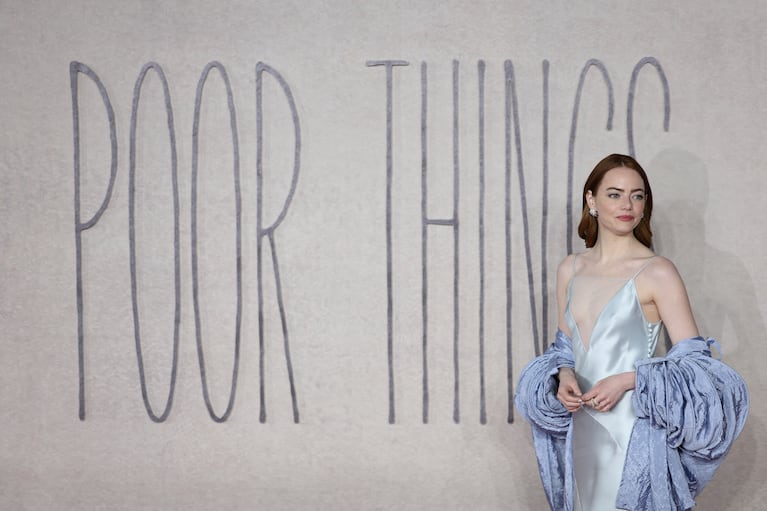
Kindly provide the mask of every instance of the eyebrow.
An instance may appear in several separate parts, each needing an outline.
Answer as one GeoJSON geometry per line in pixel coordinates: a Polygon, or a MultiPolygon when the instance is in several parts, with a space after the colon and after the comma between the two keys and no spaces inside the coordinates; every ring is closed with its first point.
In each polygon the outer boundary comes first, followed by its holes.
{"type": "MultiPolygon", "coordinates": [[[[613,190],[621,192],[624,192],[625,190],[615,187],[608,187],[607,190],[613,190]]],[[[639,188],[631,190],[632,193],[635,192],[639,191],[644,193],[644,189],[642,188],[639,188]]]]}

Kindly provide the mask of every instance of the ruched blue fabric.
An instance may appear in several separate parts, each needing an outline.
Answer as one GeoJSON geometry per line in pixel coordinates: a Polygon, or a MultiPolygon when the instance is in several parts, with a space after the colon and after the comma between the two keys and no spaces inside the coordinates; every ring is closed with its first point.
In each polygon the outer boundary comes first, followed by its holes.
{"type": "Polygon", "coordinates": [[[736,371],[711,356],[710,345],[718,345],[715,340],[695,337],[677,343],[665,358],[655,358],[641,361],[636,364],[636,389],[632,401],[637,420],[633,429],[626,462],[617,502],[619,507],[629,510],[686,510],[694,507],[694,499],[711,479],[730,449],[733,442],[743,429],[749,409],[749,395],[744,380],[736,371]]]}
{"type": "Polygon", "coordinates": [[[556,396],[558,388],[558,370],[563,367],[574,368],[574,362],[571,338],[558,329],[555,340],[545,353],[529,362],[520,375],[515,396],[515,404],[520,413],[531,425],[534,443],[542,484],[552,510],[573,511],[573,502],[572,414],[568,412],[556,396]]]}
{"type": "MultiPolygon", "coordinates": [[[[711,356],[710,346],[717,342],[697,337],[679,341],[665,357],[646,359],[636,363],[636,387],[631,400],[637,419],[632,432],[615,507],[632,511],[685,511],[694,507],[694,499],[709,481],[728,453],[735,439],[744,427],[749,407],[749,396],[745,382],[736,371],[711,356]]],[[[558,368],[574,366],[572,342],[564,332],[558,331],[555,341],[543,355],[532,360],[521,373],[514,401],[521,415],[530,423],[542,482],[552,511],[571,511],[573,507],[572,416],[556,398],[558,368]]]]}

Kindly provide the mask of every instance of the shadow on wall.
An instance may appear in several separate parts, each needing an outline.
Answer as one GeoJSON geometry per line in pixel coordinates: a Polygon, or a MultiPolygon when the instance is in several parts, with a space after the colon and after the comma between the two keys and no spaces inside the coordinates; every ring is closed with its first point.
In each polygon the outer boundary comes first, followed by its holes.
{"type": "MultiPolygon", "coordinates": [[[[653,218],[654,239],[656,252],[674,261],[684,279],[700,334],[717,339],[722,345],[724,361],[741,373],[750,388],[752,408],[749,420],[727,459],[700,498],[701,509],[758,509],[763,498],[757,494],[745,495],[744,488],[758,488],[763,484],[754,479],[759,472],[756,468],[758,453],[757,429],[762,419],[753,406],[761,398],[753,393],[764,387],[759,366],[754,362],[765,360],[767,349],[761,340],[764,330],[764,322],[760,312],[752,279],[741,259],[731,252],[724,251],[707,243],[704,221],[709,199],[708,171],[702,161],[692,153],[678,149],[670,149],[662,152],[646,165],[651,178],[655,203],[653,218]]],[[[712,207],[725,207],[715,203],[712,207]]]]}

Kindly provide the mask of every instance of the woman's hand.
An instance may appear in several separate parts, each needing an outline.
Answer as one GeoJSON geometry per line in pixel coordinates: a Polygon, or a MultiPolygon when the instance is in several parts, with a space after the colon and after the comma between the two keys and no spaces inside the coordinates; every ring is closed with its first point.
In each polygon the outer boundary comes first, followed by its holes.
{"type": "Polygon", "coordinates": [[[606,412],[613,408],[626,392],[634,388],[635,384],[635,372],[632,371],[609,376],[599,381],[587,392],[582,397],[583,404],[589,406],[598,411],[602,412],[606,412]]]}
{"type": "Polygon", "coordinates": [[[581,396],[581,392],[576,379],[575,374],[572,368],[561,368],[559,372],[559,384],[557,396],[558,400],[562,403],[569,412],[573,413],[580,409],[583,402],[581,396]]]}

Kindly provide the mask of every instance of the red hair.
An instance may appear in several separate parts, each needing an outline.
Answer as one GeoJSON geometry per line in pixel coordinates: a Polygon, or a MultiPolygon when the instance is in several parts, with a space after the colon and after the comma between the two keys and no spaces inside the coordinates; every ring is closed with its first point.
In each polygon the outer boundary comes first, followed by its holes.
{"type": "Polygon", "coordinates": [[[594,168],[585,182],[583,190],[583,206],[581,220],[578,227],[578,234],[584,240],[587,248],[593,247],[597,241],[598,233],[598,221],[590,215],[586,199],[587,192],[596,193],[606,173],[612,169],[624,167],[636,171],[643,180],[645,191],[645,201],[644,216],[634,230],[634,237],[648,248],[652,248],[652,232],[650,226],[653,202],[651,188],[646,173],[640,165],[633,157],[619,154],[611,154],[600,161],[594,168]]]}

